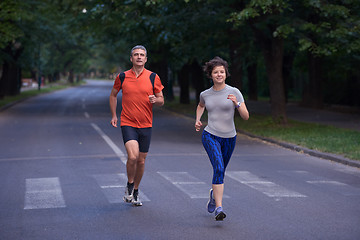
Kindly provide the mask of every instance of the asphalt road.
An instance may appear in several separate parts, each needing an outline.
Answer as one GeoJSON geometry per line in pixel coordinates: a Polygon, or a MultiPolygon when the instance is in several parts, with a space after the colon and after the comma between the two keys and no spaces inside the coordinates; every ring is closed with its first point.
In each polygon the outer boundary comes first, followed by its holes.
{"type": "Polygon", "coordinates": [[[194,131],[194,120],[167,111],[158,107],[154,108],[154,119],[153,136],[144,176],[140,188],[140,196],[143,201],[143,207],[133,207],[121,201],[126,183],[125,166],[126,157],[121,137],[121,129],[111,127],[108,102],[112,81],[89,81],[88,85],[67,89],[29,99],[0,113],[0,239],[201,239],[354,239],[360,239],[360,169],[303,154],[239,135],[236,148],[227,170],[225,181],[225,196],[223,206],[228,217],[222,222],[216,222],[212,214],[207,213],[206,206],[212,175],[212,168],[201,143],[201,134],[194,131]]]}

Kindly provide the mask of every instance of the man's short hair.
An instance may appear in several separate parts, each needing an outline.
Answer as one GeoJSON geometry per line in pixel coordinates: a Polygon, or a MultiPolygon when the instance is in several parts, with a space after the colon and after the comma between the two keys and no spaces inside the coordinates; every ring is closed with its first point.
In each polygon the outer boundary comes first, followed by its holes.
{"type": "Polygon", "coordinates": [[[142,45],[138,45],[134,46],[131,50],[131,52],[130,56],[132,56],[133,51],[137,49],[141,49],[145,51],[145,56],[147,56],[147,52],[146,48],[142,45]]]}

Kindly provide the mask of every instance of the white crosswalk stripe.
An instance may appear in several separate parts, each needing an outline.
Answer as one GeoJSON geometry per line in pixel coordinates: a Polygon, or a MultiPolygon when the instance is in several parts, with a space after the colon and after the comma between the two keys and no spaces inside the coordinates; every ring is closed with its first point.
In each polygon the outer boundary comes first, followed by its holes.
{"type": "MultiPolygon", "coordinates": [[[[195,177],[191,176],[189,173],[185,172],[158,172],[160,175],[169,181],[175,186],[183,192],[187,194],[189,197],[193,199],[198,198],[209,198],[209,191],[210,185],[203,182],[195,177]]],[[[230,197],[224,194],[223,198],[228,198],[230,197]]]]}
{"type": "Polygon", "coordinates": [[[257,176],[247,171],[228,171],[226,175],[227,176],[233,179],[254,189],[261,192],[266,195],[273,198],[283,198],[306,197],[306,196],[297,192],[289,190],[279,185],[269,181],[265,181],[257,176]]]}
{"type": "MultiPolygon", "coordinates": [[[[127,178],[125,174],[95,174],[97,175],[93,175],[101,189],[103,193],[109,202],[110,203],[122,203],[126,185],[127,181],[127,178]]],[[[142,202],[150,201],[150,200],[140,189],[139,191],[139,196],[142,202]]]]}
{"type": "MultiPolygon", "coordinates": [[[[35,209],[62,208],[66,207],[59,177],[53,177],[51,178],[34,178],[26,179],[26,186],[24,210],[35,209]]],[[[228,171],[226,176],[236,181],[264,194],[269,197],[279,200],[282,198],[302,198],[309,197],[304,194],[291,190],[272,182],[259,177],[247,171],[228,171]]],[[[183,193],[184,193],[192,199],[207,199],[209,196],[209,190],[211,187],[211,183],[206,183],[186,172],[156,172],[161,176],[172,184],[183,193]]],[[[277,171],[283,175],[290,176],[295,180],[310,184],[319,188],[319,192],[323,190],[336,192],[345,196],[360,196],[360,189],[338,181],[327,179],[321,176],[318,176],[306,171],[277,171]]],[[[109,203],[123,203],[123,198],[126,186],[127,178],[125,173],[117,174],[95,174],[91,175],[95,180],[109,203]]],[[[140,189],[139,195],[142,202],[151,201],[140,189]]],[[[224,195],[223,198],[229,198],[229,195],[224,195]]]]}
{"type": "Polygon", "coordinates": [[[336,181],[328,180],[317,180],[315,181],[305,181],[308,183],[318,186],[322,188],[327,188],[332,190],[345,196],[360,196],[360,189],[355,188],[350,186],[350,185],[336,181]]]}
{"type": "Polygon", "coordinates": [[[285,175],[290,176],[293,178],[296,178],[318,187],[323,190],[329,190],[345,196],[360,196],[360,189],[351,186],[345,183],[344,183],[326,178],[321,176],[315,175],[314,174],[307,171],[278,171],[285,175]]]}
{"type": "Polygon", "coordinates": [[[66,207],[60,183],[59,178],[55,177],[53,178],[38,178],[26,179],[26,188],[24,209],[28,210],[31,209],[37,209],[58,208],[62,208],[66,207]]]}

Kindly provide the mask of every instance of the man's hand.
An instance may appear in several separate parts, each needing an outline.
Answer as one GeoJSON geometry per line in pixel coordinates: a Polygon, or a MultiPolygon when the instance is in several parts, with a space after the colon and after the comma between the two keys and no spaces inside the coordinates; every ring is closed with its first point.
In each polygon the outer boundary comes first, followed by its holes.
{"type": "Polygon", "coordinates": [[[111,122],[110,122],[113,127],[117,128],[117,121],[118,121],[117,117],[113,117],[111,120],[111,122]]]}
{"type": "Polygon", "coordinates": [[[150,103],[155,104],[156,103],[156,99],[157,99],[155,95],[149,95],[149,99],[150,103]]]}

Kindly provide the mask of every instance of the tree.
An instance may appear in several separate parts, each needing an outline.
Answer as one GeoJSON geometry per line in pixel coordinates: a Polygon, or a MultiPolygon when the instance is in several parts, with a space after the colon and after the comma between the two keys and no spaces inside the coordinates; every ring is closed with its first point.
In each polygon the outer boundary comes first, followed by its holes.
{"type": "Polygon", "coordinates": [[[289,5],[286,1],[276,0],[278,1],[252,0],[247,2],[246,6],[241,12],[233,12],[232,16],[230,20],[236,23],[240,26],[245,23],[250,25],[257,42],[262,50],[265,62],[268,79],[269,83],[272,117],[274,121],[283,124],[287,123],[285,91],[283,77],[283,62],[284,40],[293,29],[287,24],[289,19],[286,14],[289,10],[289,5]]]}
{"type": "Polygon", "coordinates": [[[6,0],[1,2],[0,9],[0,18],[5,19],[1,23],[2,31],[0,31],[1,36],[0,47],[2,49],[0,59],[3,66],[3,73],[0,80],[0,98],[6,95],[15,95],[20,92],[21,82],[21,69],[25,69],[29,72],[36,73],[39,79],[43,75],[51,76],[55,76],[62,72],[69,72],[69,81],[73,82],[73,72],[85,71],[88,62],[83,60],[89,58],[91,52],[90,50],[91,43],[88,32],[82,31],[81,27],[83,22],[82,13],[78,8],[78,4],[70,1],[53,2],[45,0],[23,1],[10,1],[6,0]]]}
{"type": "Polygon", "coordinates": [[[21,42],[15,40],[17,39],[24,35],[24,34],[19,23],[19,21],[24,13],[23,8],[25,5],[18,1],[5,0],[0,2],[0,50],[1,48],[0,57],[0,64],[2,64],[2,73],[0,79],[0,99],[7,95],[15,95],[20,92],[21,68],[17,62],[21,55],[23,51],[23,47],[21,42]],[[13,79],[13,81],[9,81],[8,79],[13,79]]]}
{"type": "Polygon", "coordinates": [[[304,92],[303,105],[319,108],[323,107],[323,82],[325,81],[326,73],[323,68],[327,61],[333,57],[338,58],[342,56],[347,56],[349,61],[355,61],[354,56],[358,55],[360,51],[360,14],[358,1],[349,0],[351,1],[341,1],[330,3],[326,1],[305,1],[303,5],[296,8],[303,13],[297,24],[300,50],[308,52],[309,76],[309,80],[304,92]]]}

